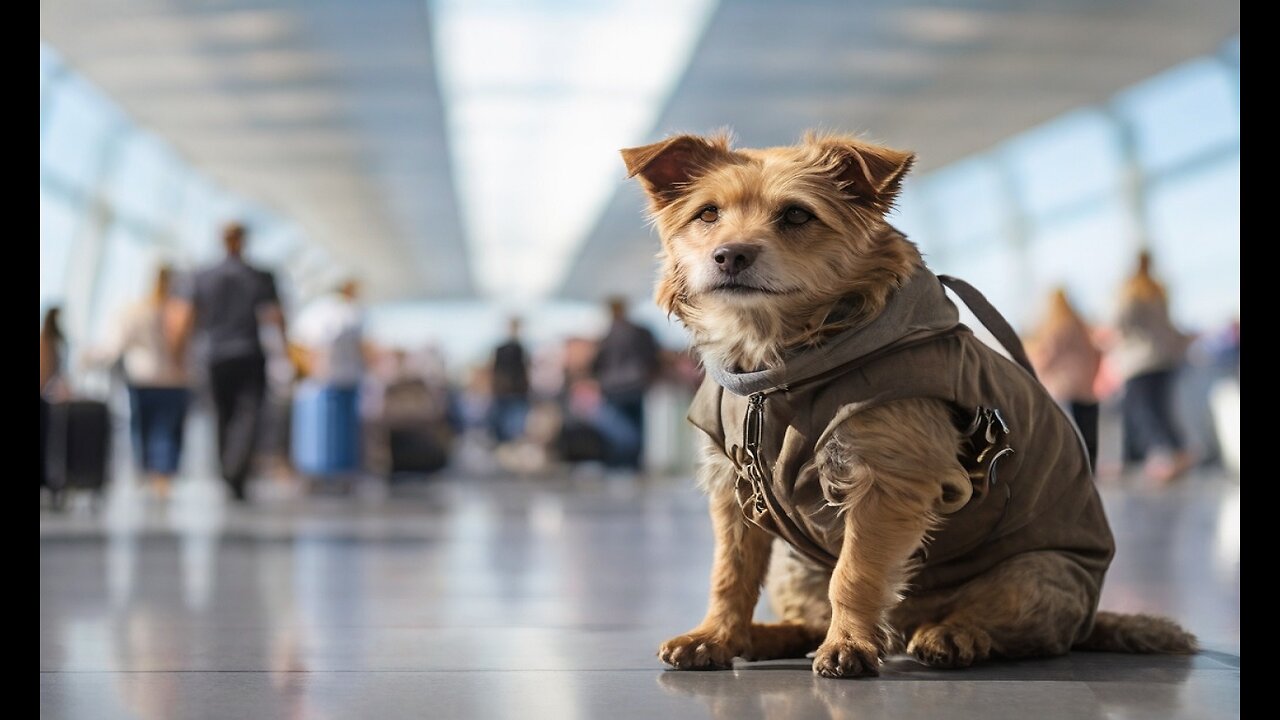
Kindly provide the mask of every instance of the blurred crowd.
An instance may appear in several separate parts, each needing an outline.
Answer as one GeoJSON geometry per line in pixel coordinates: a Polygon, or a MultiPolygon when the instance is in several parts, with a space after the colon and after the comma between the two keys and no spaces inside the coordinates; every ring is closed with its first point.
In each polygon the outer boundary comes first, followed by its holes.
{"type": "Polygon", "coordinates": [[[105,384],[83,382],[95,374],[120,378],[128,398],[127,419],[133,467],[160,498],[182,470],[188,413],[202,410],[212,416],[217,469],[232,499],[249,501],[251,487],[350,488],[363,478],[380,477],[395,482],[425,478],[450,466],[473,476],[497,473],[535,476],[578,464],[610,477],[639,477],[654,463],[670,470],[672,452],[655,460],[649,426],[675,424],[702,376],[690,354],[662,349],[650,331],[630,320],[623,299],[607,301],[608,328],[602,337],[572,337],[533,349],[526,346],[520,317],[509,319],[506,336],[485,362],[454,371],[438,347],[383,347],[367,339],[359,283],[349,278],[288,316],[281,306],[273,274],[245,260],[246,227],[235,223],[224,228],[222,260],[183,277],[163,266],[138,300],[113,319],[104,342],[69,359],[58,306],[47,309],[41,331],[41,482],[58,505],[72,489],[102,490],[109,473],[113,414],[105,384]],[[664,417],[656,421],[645,410],[656,402],[664,417]]]}
{"type": "Polygon", "coordinates": [[[1109,321],[1093,325],[1080,315],[1062,287],[1052,290],[1042,320],[1026,340],[1031,359],[1043,384],[1077,423],[1099,476],[1106,477],[1137,469],[1157,484],[1167,484],[1197,465],[1218,463],[1238,472],[1239,320],[1198,336],[1179,329],[1172,320],[1168,292],[1154,274],[1152,256],[1144,251],[1138,255],[1136,267],[1119,290],[1109,321]],[[1121,452],[1108,464],[1098,465],[1101,409],[1109,404],[1120,418],[1121,452]]]}
{"type": "MultiPolygon", "coordinates": [[[[57,306],[47,311],[41,330],[41,482],[58,502],[72,488],[102,489],[108,476],[113,416],[103,392],[89,392],[71,377],[113,370],[127,389],[132,465],[159,496],[164,497],[182,466],[186,420],[193,405],[212,415],[217,469],[232,499],[247,501],[251,479],[286,487],[345,487],[371,475],[394,481],[431,476],[449,466],[474,477],[497,473],[535,476],[586,465],[609,477],[639,477],[653,464],[660,473],[681,469],[678,458],[693,454],[669,437],[687,434],[681,418],[702,376],[690,352],[663,349],[649,330],[630,319],[623,299],[607,301],[608,328],[601,337],[572,337],[530,349],[519,317],[509,318],[505,336],[486,361],[453,373],[438,348],[381,347],[365,338],[359,283],[348,279],[303,307],[286,323],[272,273],[245,261],[247,230],[234,223],[223,230],[223,260],[183,277],[163,266],[140,298],[114,319],[105,342],[68,359],[57,306]]],[[[1064,288],[1051,291],[1043,318],[1026,339],[1030,355],[1046,388],[1075,421],[1100,477],[1136,469],[1158,484],[1168,483],[1200,463],[1219,462],[1238,471],[1239,322],[1199,337],[1180,331],[1171,318],[1167,291],[1154,274],[1152,257],[1144,252],[1119,292],[1111,317],[1093,324],[1079,314],[1064,288]],[[1107,416],[1120,417],[1121,449],[1100,461],[1098,438],[1107,416]]]]}

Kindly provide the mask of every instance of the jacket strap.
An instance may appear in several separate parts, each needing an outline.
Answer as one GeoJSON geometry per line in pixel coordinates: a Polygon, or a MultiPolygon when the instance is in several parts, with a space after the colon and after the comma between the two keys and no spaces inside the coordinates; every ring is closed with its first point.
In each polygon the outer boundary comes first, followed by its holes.
{"type": "Polygon", "coordinates": [[[948,275],[938,275],[939,280],[955,293],[1010,354],[1015,361],[1034,377],[1038,379],[1037,375],[1029,360],[1022,343],[1016,333],[1007,321],[976,288],[965,281],[948,275]]]}

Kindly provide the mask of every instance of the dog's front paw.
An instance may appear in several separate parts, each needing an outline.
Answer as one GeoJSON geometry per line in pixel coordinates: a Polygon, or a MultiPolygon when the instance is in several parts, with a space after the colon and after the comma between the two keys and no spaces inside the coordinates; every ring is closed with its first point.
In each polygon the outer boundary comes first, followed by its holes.
{"type": "Polygon", "coordinates": [[[878,676],[882,652],[874,643],[853,639],[844,639],[836,640],[828,639],[817,650],[812,667],[816,674],[830,678],[852,678],[878,676]]]}
{"type": "Polygon", "coordinates": [[[918,662],[932,667],[945,668],[956,668],[969,666],[988,657],[991,650],[991,639],[988,633],[980,628],[975,627],[941,624],[934,624],[921,627],[914,634],[907,650],[918,662]]]}
{"type": "Polygon", "coordinates": [[[674,637],[661,645],[658,655],[663,662],[677,669],[688,670],[706,670],[727,669],[731,667],[732,659],[744,651],[740,644],[733,641],[728,633],[721,633],[698,630],[694,630],[687,634],[674,637]]]}

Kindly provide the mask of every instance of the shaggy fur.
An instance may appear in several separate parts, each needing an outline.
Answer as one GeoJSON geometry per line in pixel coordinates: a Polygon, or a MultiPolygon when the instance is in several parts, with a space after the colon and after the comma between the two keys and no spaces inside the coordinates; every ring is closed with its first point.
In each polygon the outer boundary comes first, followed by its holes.
{"type": "MultiPolygon", "coordinates": [[[[945,403],[921,398],[887,404],[844,419],[817,458],[828,500],[840,508],[845,537],[834,572],[816,567],[745,520],[734,495],[735,469],[715,451],[706,452],[698,479],[709,498],[716,543],[709,610],[699,627],[665,642],[658,653],[663,662],[681,669],[726,668],[734,657],[757,659],[801,656],[815,649],[814,671],[826,677],[875,676],[884,655],[904,648],[925,665],[960,668],[992,656],[1018,657],[1058,655],[1074,647],[1134,652],[1192,653],[1196,639],[1168,619],[1098,613],[1096,619],[1078,567],[1053,552],[1025,553],[954,589],[903,597],[914,556],[958,491],[969,487],[968,475],[957,459],[961,439],[945,403]],[[768,571],[768,596],[781,623],[753,624],[752,613],[768,571]]],[[[884,219],[915,156],[849,137],[809,134],[797,146],[763,149],[732,149],[727,133],[708,137],[680,135],[650,146],[621,151],[629,171],[647,189],[652,217],[662,239],[662,274],[656,289],[656,302],[683,321],[702,357],[726,367],[752,371],[778,362],[784,350],[817,343],[852,324],[875,316],[923,261],[916,247],[884,219]],[[728,244],[749,247],[754,257],[741,271],[727,277],[712,255],[728,244]]]]}

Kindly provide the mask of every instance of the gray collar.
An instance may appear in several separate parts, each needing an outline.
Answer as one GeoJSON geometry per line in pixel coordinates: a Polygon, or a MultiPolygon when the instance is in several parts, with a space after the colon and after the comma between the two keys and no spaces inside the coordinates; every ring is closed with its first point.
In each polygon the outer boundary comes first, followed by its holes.
{"type": "Polygon", "coordinates": [[[706,371],[720,386],[736,395],[743,396],[801,382],[836,367],[846,364],[901,340],[941,332],[955,327],[959,322],[958,310],[946,296],[941,281],[922,265],[899,290],[893,293],[882,312],[868,321],[832,336],[819,346],[800,348],[785,354],[782,363],[777,366],[749,372],[738,372],[707,362],[706,371]]]}

